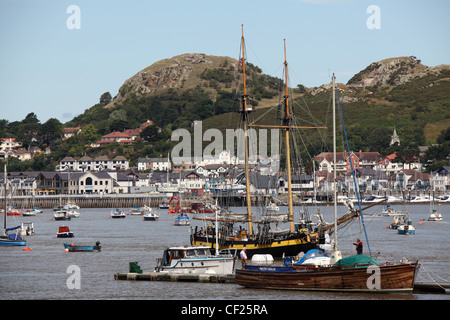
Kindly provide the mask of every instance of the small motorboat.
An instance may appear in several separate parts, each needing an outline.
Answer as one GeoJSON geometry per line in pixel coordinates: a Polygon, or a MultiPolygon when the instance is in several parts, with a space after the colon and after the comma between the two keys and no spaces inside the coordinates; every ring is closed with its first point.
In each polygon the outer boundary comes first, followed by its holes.
{"type": "Polygon", "coordinates": [[[68,209],[67,211],[68,215],[72,218],[76,218],[80,217],[80,213],[74,209],[68,209]]]}
{"type": "Polygon", "coordinates": [[[91,252],[96,251],[100,252],[101,250],[100,242],[98,241],[94,244],[96,245],[89,246],[91,245],[80,245],[74,244],[64,243],[64,247],[66,252],[91,252]]]}
{"type": "Polygon", "coordinates": [[[71,220],[71,217],[66,210],[58,210],[60,211],[55,211],[54,216],[54,220],[59,221],[67,220],[71,220]]]}
{"type": "Polygon", "coordinates": [[[159,209],[169,209],[169,204],[168,204],[163,201],[159,206],[159,209]]]}
{"type": "Polygon", "coordinates": [[[35,215],[39,212],[35,209],[27,209],[21,214],[24,216],[37,216],[35,215]]]}
{"type": "Polygon", "coordinates": [[[18,216],[22,215],[22,211],[16,208],[9,208],[11,209],[7,210],[7,215],[10,216],[18,216]]]}
{"type": "Polygon", "coordinates": [[[158,259],[155,268],[155,272],[180,273],[184,274],[188,273],[199,274],[216,274],[225,275],[234,273],[236,257],[235,252],[234,253],[230,251],[225,253],[211,254],[209,247],[201,246],[177,246],[167,248],[163,253],[163,257],[158,259]]]}
{"type": "Polygon", "coordinates": [[[70,231],[68,226],[60,226],[56,235],[56,237],[61,238],[67,238],[74,237],[74,233],[70,231]]]}
{"type": "Polygon", "coordinates": [[[159,219],[159,215],[154,212],[150,207],[148,211],[147,209],[145,213],[144,212],[143,220],[146,221],[158,221],[159,219]]]}
{"type": "Polygon", "coordinates": [[[110,217],[114,219],[120,218],[124,218],[126,217],[126,213],[122,211],[117,208],[115,210],[111,212],[111,216],[110,217]]]}

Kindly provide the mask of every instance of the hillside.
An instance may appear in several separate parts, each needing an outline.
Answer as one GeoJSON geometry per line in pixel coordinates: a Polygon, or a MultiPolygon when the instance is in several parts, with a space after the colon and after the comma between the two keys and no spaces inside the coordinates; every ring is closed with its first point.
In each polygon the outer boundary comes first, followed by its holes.
{"type": "MultiPolygon", "coordinates": [[[[93,124],[99,136],[117,130],[136,128],[145,121],[152,120],[163,132],[152,144],[152,148],[140,149],[139,153],[147,152],[150,157],[167,153],[173,145],[170,141],[170,133],[177,128],[190,128],[193,120],[203,120],[203,130],[210,128],[226,129],[236,127],[243,86],[242,82],[243,76],[237,60],[227,57],[212,56],[194,53],[181,55],[159,61],[140,71],[125,81],[112,101],[106,104],[99,103],[65,125],[70,126],[93,124]]],[[[425,67],[416,57],[398,57],[372,63],[349,80],[347,84],[338,83],[340,99],[342,105],[350,146],[353,150],[393,152],[389,145],[391,135],[395,126],[403,146],[410,145],[414,147],[436,143],[438,136],[450,126],[450,66],[425,67]]],[[[255,65],[247,63],[246,67],[249,101],[255,108],[254,116],[259,119],[259,124],[282,118],[279,108],[266,108],[281,104],[283,93],[283,80],[266,75],[255,65]]],[[[298,89],[291,90],[291,97],[295,98],[292,106],[296,115],[302,119],[305,112],[319,123],[327,125],[331,124],[330,99],[330,83],[314,88],[307,88],[301,94],[298,89]]],[[[323,147],[323,137],[316,133],[309,133],[308,138],[313,146],[307,151],[314,154],[323,147]]],[[[326,138],[328,144],[331,136],[329,132],[326,138]]],[[[138,157],[134,149],[133,157],[138,157]]]]}

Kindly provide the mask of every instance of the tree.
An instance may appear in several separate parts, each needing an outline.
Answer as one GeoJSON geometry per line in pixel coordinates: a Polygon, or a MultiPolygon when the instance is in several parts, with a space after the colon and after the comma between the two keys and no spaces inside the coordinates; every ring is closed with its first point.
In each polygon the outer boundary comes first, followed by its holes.
{"type": "Polygon", "coordinates": [[[159,131],[158,127],[155,125],[149,125],[151,126],[147,126],[145,129],[144,128],[140,134],[141,138],[145,141],[150,142],[152,142],[159,140],[157,139],[159,131]]]}
{"type": "Polygon", "coordinates": [[[41,136],[43,140],[43,143],[48,145],[53,141],[62,137],[63,126],[59,120],[54,118],[51,118],[41,126],[40,131],[41,136]]]}
{"type": "Polygon", "coordinates": [[[112,100],[112,97],[110,93],[108,92],[106,92],[102,94],[100,98],[100,104],[105,105],[109,104],[112,100]]]}

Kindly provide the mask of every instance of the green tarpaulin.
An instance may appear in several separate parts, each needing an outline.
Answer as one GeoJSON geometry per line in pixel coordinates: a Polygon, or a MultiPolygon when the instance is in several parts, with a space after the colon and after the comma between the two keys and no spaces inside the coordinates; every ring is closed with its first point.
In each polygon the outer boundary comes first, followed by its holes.
{"type": "Polygon", "coordinates": [[[333,267],[354,268],[366,268],[370,265],[379,265],[380,263],[370,257],[363,255],[353,255],[355,256],[351,256],[344,258],[341,259],[334,264],[333,267]]]}

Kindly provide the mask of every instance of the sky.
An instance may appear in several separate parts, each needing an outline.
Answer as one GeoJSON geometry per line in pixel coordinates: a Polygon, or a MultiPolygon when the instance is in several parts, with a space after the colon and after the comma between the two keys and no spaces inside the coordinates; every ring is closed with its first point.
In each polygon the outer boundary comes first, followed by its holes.
{"type": "Polygon", "coordinates": [[[23,120],[29,113],[34,112],[42,124],[52,117],[65,123],[97,103],[102,93],[109,92],[114,97],[123,83],[139,71],[160,60],[185,53],[202,53],[239,59],[242,23],[244,27],[247,61],[259,66],[267,74],[282,78],[284,57],[283,39],[286,39],[289,85],[293,87],[300,84],[311,87],[329,83],[333,72],[338,82],[345,83],[355,74],[374,62],[393,57],[414,55],[428,66],[450,63],[450,0],[229,0],[225,1],[197,0],[0,0],[0,118],[10,122],[23,120]]]}

